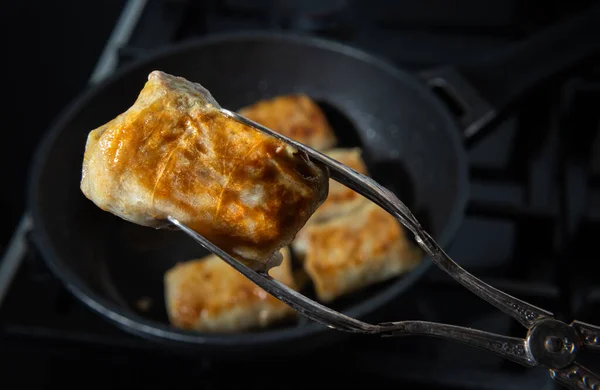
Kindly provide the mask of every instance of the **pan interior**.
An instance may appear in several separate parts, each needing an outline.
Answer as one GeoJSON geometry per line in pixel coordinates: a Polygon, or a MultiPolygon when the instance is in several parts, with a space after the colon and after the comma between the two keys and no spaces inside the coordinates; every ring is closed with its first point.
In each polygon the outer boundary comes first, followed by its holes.
{"type": "MultiPolygon", "coordinates": [[[[269,39],[249,36],[188,46],[153,59],[127,70],[82,98],[74,108],[63,116],[41,152],[30,198],[38,231],[48,246],[45,257],[64,280],[92,300],[100,299],[136,321],[140,318],[152,326],[169,327],[163,301],[163,274],[176,263],[207,255],[204,250],[180,232],[149,229],[129,223],[99,209],[81,193],[79,186],[83,153],[88,132],[123,112],[132,104],[151,70],[160,70],[204,84],[223,107],[234,110],[258,100],[284,94],[303,92],[316,100],[325,112],[340,140],[340,146],[362,146],[371,176],[395,192],[412,210],[435,238],[448,231],[451,220],[461,213],[462,176],[465,172],[455,126],[429,92],[408,75],[385,66],[368,56],[313,42],[293,39],[269,39]],[[139,308],[140,300],[152,303],[146,311],[139,308]]],[[[396,296],[406,285],[404,276],[362,290],[339,300],[332,307],[360,317],[396,296]]],[[[275,332],[299,324],[291,323],[257,332],[275,332]]]]}

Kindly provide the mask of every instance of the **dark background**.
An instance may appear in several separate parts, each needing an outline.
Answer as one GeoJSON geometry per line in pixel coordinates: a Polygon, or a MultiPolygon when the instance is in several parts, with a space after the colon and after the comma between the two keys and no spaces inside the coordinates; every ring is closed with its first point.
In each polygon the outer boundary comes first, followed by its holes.
{"type": "Polygon", "coordinates": [[[12,1],[2,2],[0,14],[1,35],[4,39],[1,65],[3,100],[3,117],[1,165],[3,172],[0,211],[2,216],[0,250],[4,247],[24,209],[25,203],[25,190],[31,156],[41,136],[60,112],[84,87],[126,1],[120,0],[86,1],[76,0],[62,0],[50,1],[34,0],[30,1],[12,1]]]}

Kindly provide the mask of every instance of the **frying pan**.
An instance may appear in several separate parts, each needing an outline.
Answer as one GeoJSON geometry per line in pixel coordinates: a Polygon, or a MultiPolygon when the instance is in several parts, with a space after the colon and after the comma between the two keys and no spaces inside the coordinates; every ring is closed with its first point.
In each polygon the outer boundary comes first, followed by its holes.
{"type": "MultiPolygon", "coordinates": [[[[314,347],[343,336],[318,324],[301,321],[264,330],[230,334],[210,334],[176,329],[168,324],[163,302],[163,273],[177,262],[200,257],[207,254],[181,232],[157,230],[135,225],[102,211],[82,195],[79,186],[84,148],[88,132],[126,110],[134,101],[152,70],[161,70],[203,84],[225,108],[234,110],[263,98],[298,92],[306,93],[321,104],[340,140],[340,146],[362,146],[372,177],[396,192],[411,208],[443,248],[449,244],[462,219],[468,192],[467,165],[464,139],[473,137],[491,126],[500,113],[544,80],[580,63],[597,49],[595,25],[599,15],[597,7],[577,19],[560,25],[469,66],[458,69],[450,66],[415,75],[402,70],[373,55],[342,44],[307,36],[253,32],[214,36],[167,49],[123,69],[109,79],[85,92],[61,115],[40,145],[32,166],[28,200],[34,223],[33,239],[50,268],[74,295],[95,311],[127,331],[175,347],[183,347],[219,355],[299,350],[314,347]],[[153,303],[148,311],[139,310],[135,302],[147,296],[153,303]]],[[[432,264],[425,258],[420,266],[408,274],[360,291],[331,305],[351,316],[363,319],[399,296],[422,276],[432,264]]]]}

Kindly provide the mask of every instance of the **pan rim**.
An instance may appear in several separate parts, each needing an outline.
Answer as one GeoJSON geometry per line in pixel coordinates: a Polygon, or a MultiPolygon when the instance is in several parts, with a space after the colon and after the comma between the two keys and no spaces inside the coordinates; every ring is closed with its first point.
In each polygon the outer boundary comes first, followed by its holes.
{"type": "MultiPolygon", "coordinates": [[[[129,333],[148,338],[177,343],[226,347],[236,347],[265,345],[312,336],[325,332],[337,332],[315,322],[304,326],[254,332],[226,333],[205,333],[178,329],[164,323],[148,319],[123,308],[94,292],[68,267],[64,266],[42,223],[43,219],[36,200],[39,194],[38,188],[44,164],[58,136],[71,120],[90,100],[116,81],[125,77],[136,69],[171,55],[193,49],[232,41],[249,40],[264,40],[281,41],[319,48],[340,53],[375,66],[424,94],[446,122],[456,124],[447,109],[421,84],[409,73],[380,57],[349,45],[331,40],[298,33],[257,31],[241,31],[233,33],[216,33],[210,36],[187,40],[155,51],[149,55],[123,67],[96,85],[89,85],[65,107],[41,139],[34,155],[29,175],[28,208],[33,219],[33,236],[42,256],[52,272],[74,296],[91,309],[129,333]]],[[[469,187],[466,150],[459,131],[448,131],[456,154],[458,170],[456,202],[437,241],[444,248],[450,244],[463,220],[469,193],[469,187]]],[[[350,307],[345,313],[351,316],[362,317],[381,308],[414,284],[433,264],[429,256],[425,256],[420,265],[368,299],[350,307]]]]}

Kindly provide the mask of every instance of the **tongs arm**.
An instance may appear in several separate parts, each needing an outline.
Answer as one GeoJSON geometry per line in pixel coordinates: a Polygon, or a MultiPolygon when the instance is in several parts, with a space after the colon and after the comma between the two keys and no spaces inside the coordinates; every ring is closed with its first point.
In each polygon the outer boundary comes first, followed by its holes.
{"type": "Polygon", "coordinates": [[[394,216],[408,229],[413,233],[419,246],[429,255],[436,265],[446,272],[458,282],[478,296],[515,319],[526,327],[531,328],[537,321],[547,318],[554,318],[552,313],[520,300],[492,287],[470,274],[451,259],[422,227],[407,206],[396,197],[393,193],[370,178],[352,169],[328,156],[290,138],[284,136],[236,113],[225,109],[221,109],[222,113],[238,121],[272,136],[288,144],[305,153],[312,159],[328,167],[331,178],[352,189],[378,205],[394,216]]]}
{"type": "Polygon", "coordinates": [[[600,352],[600,327],[575,320],[570,324],[579,334],[583,344],[587,348],[600,352]]]}
{"type": "Polygon", "coordinates": [[[555,370],[551,370],[551,375],[553,379],[562,385],[570,389],[577,390],[579,389],[584,390],[596,390],[600,389],[600,378],[591,371],[578,363],[575,363],[565,369],[555,370]]]}
{"type": "Polygon", "coordinates": [[[306,151],[309,156],[327,165],[330,170],[330,176],[335,180],[341,182],[361,194],[366,193],[370,196],[365,196],[393,215],[408,229],[413,233],[418,244],[431,258],[434,263],[462,285],[481,298],[515,319],[527,328],[531,328],[537,321],[547,318],[553,318],[553,314],[503,292],[485,283],[468,272],[451,259],[423,228],[407,206],[402,202],[390,191],[380,185],[372,179],[355,171],[344,165],[330,158],[319,153],[312,155],[306,151]]]}
{"type": "Polygon", "coordinates": [[[419,226],[420,231],[415,235],[418,243],[437,265],[458,282],[476,295],[493,305],[506,314],[512,317],[528,329],[532,327],[538,322],[545,319],[549,319],[554,317],[553,313],[528,303],[495,288],[475,277],[457,264],[448,256],[430,236],[428,233],[423,231],[419,226]]]}
{"type": "Polygon", "coordinates": [[[385,327],[389,326],[397,329],[387,333],[382,334],[383,337],[416,335],[426,335],[460,342],[465,344],[492,352],[504,358],[515,362],[527,367],[535,367],[537,364],[527,349],[525,339],[505,336],[470,328],[452,325],[423,321],[399,321],[379,324],[385,327]]]}
{"type": "MultiPolygon", "coordinates": [[[[530,304],[501,291],[481,281],[454,262],[422,227],[409,208],[390,191],[373,180],[324,154],[280,134],[229,110],[221,109],[222,113],[240,122],[291,145],[328,169],[330,177],[367,198],[397,218],[414,236],[418,244],[437,266],[470,291],[515,319],[529,330],[526,339],[503,336],[464,327],[420,321],[405,321],[372,325],[342,316],[330,321],[336,315],[321,305],[310,303],[305,307],[297,304],[296,309],[337,329],[356,332],[396,336],[420,334],[434,336],[457,341],[492,352],[528,367],[541,366],[547,368],[554,379],[569,388],[600,390],[600,378],[575,361],[577,350],[583,347],[600,349],[600,328],[576,320],[570,325],[554,319],[553,313],[530,304]],[[319,315],[312,313],[309,309],[316,310],[319,315]]],[[[283,301],[291,305],[300,297],[291,295],[283,301]]]]}

